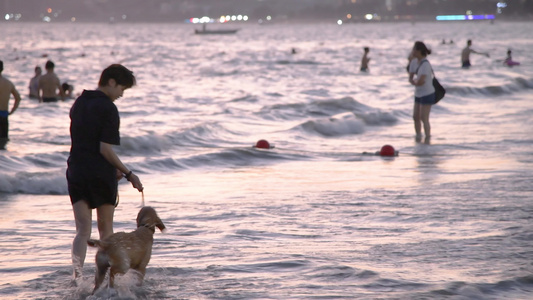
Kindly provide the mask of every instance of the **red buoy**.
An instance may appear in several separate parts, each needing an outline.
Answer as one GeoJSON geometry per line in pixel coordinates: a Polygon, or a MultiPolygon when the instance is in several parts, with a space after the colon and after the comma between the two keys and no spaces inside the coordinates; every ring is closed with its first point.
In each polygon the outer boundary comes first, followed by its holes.
{"type": "Polygon", "coordinates": [[[395,150],[393,146],[389,145],[383,145],[379,153],[382,156],[395,156],[395,150]]]}
{"type": "Polygon", "coordinates": [[[270,145],[269,142],[263,139],[262,139],[258,141],[257,142],[255,146],[256,148],[269,149],[270,149],[270,145]]]}

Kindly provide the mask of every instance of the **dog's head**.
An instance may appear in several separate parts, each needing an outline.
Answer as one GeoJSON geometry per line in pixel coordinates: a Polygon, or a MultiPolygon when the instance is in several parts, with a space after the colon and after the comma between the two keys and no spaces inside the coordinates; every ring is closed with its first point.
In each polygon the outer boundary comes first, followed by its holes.
{"type": "Polygon", "coordinates": [[[136,223],[137,221],[137,227],[141,227],[143,226],[148,228],[155,232],[155,227],[159,228],[161,232],[162,231],[166,228],[164,224],[158,216],[154,208],[150,207],[143,207],[139,212],[137,218],[136,223]]]}

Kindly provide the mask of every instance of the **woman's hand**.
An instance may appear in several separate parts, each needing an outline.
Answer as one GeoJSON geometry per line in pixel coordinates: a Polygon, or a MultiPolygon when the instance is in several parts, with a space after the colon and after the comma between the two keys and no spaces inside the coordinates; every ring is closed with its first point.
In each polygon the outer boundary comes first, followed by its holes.
{"type": "Polygon", "coordinates": [[[132,186],[138,190],[139,192],[143,191],[144,188],[138,176],[133,173],[131,173],[127,178],[127,180],[131,182],[132,186]]]}

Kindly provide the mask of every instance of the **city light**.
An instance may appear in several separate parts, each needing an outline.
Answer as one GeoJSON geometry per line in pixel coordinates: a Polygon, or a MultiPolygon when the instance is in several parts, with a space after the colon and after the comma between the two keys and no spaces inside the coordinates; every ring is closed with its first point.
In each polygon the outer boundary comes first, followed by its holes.
{"type": "Polygon", "coordinates": [[[226,16],[221,16],[216,19],[211,18],[207,16],[204,16],[200,18],[196,17],[191,18],[186,20],[187,23],[199,24],[212,23],[218,22],[219,23],[224,23],[232,21],[239,22],[245,22],[249,20],[249,17],[246,15],[224,15],[226,16]]]}
{"type": "Polygon", "coordinates": [[[5,14],[5,17],[4,17],[6,21],[15,20],[13,21],[18,21],[22,18],[22,14],[5,14]]]}
{"type": "Polygon", "coordinates": [[[502,9],[507,7],[507,3],[502,1],[503,2],[498,2],[496,6],[497,6],[497,13],[500,14],[502,13],[502,9]]]}
{"type": "Polygon", "coordinates": [[[436,19],[438,21],[456,21],[475,20],[490,20],[495,19],[494,15],[440,15],[442,16],[437,16],[436,19]]]}

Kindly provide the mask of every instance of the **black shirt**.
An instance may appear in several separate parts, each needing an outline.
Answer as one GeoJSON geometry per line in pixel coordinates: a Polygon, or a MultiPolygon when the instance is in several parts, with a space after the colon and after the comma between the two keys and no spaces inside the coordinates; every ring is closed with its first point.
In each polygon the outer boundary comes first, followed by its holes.
{"type": "Polygon", "coordinates": [[[82,94],[75,102],[70,111],[71,126],[70,124],[71,144],[70,156],[68,160],[68,168],[67,177],[69,185],[73,185],[84,190],[104,189],[110,191],[116,191],[117,184],[116,173],[116,168],[109,163],[100,153],[100,142],[116,145],[120,145],[120,138],[119,129],[120,121],[118,109],[109,97],[102,92],[97,90],[84,90],[82,94]]]}

